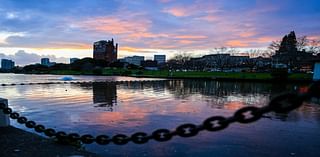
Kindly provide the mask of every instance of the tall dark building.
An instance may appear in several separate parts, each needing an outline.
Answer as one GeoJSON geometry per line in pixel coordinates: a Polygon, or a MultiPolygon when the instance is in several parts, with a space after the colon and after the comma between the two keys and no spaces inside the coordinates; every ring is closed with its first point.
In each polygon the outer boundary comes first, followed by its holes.
{"type": "Polygon", "coordinates": [[[112,40],[107,40],[109,41],[103,40],[95,42],[94,41],[93,50],[93,58],[96,59],[100,60],[104,60],[110,63],[113,62],[115,62],[117,59],[118,44],[117,42],[115,46],[113,38],[112,40]]]}

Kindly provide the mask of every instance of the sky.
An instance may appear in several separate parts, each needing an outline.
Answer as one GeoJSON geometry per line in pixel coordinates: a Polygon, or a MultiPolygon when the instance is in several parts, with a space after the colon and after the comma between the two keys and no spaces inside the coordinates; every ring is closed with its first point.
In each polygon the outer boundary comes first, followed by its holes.
{"type": "Polygon", "coordinates": [[[320,0],[315,0],[22,0],[0,0],[0,58],[14,59],[17,65],[22,65],[39,62],[41,57],[50,57],[51,61],[68,62],[69,58],[75,57],[80,58],[93,56],[92,43],[99,40],[109,40],[113,38],[119,45],[118,57],[137,55],[142,55],[149,59],[156,54],[166,54],[169,58],[178,53],[187,53],[197,56],[210,54],[214,48],[223,47],[230,47],[244,49],[266,48],[273,40],[279,40],[286,34],[294,30],[298,36],[307,36],[314,39],[320,39],[320,0]]]}

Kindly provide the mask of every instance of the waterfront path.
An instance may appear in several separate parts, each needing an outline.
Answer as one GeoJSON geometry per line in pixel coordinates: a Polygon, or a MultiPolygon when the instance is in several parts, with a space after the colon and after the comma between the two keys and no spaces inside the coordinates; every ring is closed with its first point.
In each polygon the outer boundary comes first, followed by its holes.
{"type": "Polygon", "coordinates": [[[50,157],[97,157],[98,155],[81,150],[77,150],[75,147],[67,145],[56,144],[53,140],[47,139],[35,134],[31,133],[10,126],[8,127],[0,127],[0,150],[1,148],[0,155],[2,157],[45,157],[43,156],[50,157]]]}

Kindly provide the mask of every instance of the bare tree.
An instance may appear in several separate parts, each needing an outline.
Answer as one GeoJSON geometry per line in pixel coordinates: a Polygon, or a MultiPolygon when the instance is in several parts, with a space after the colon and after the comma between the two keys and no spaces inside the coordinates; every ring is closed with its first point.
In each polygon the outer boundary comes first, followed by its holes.
{"type": "Polygon", "coordinates": [[[298,51],[303,51],[305,49],[307,49],[305,48],[309,45],[309,41],[307,37],[308,36],[301,36],[303,37],[298,37],[297,40],[297,46],[296,44],[297,48],[298,51]]]}
{"type": "MultiPolygon", "coordinates": [[[[311,40],[306,36],[302,36],[297,38],[297,50],[300,51],[306,50],[306,51],[311,53],[316,54],[320,53],[320,40],[311,40]]],[[[274,54],[275,52],[275,51],[279,50],[281,43],[282,42],[278,40],[276,41],[272,41],[270,45],[268,47],[268,51],[271,51],[268,53],[274,54]]]]}
{"type": "Polygon", "coordinates": [[[215,48],[211,50],[210,51],[211,54],[216,54],[227,53],[229,49],[230,48],[224,47],[218,47],[220,48],[215,48]]]}
{"type": "Polygon", "coordinates": [[[244,53],[242,54],[245,54],[251,58],[253,58],[260,57],[260,56],[264,58],[270,58],[273,54],[274,56],[275,51],[272,51],[268,49],[250,49],[244,53]]]}
{"type": "Polygon", "coordinates": [[[265,58],[269,58],[273,56],[275,53],[274,51],[270,51],[266,50],[260,55],[265,58]]]}
{"type": "Polygon", "coordinates": [[[320,40],[309,40],[308,48],[310,48],[308,50],[312,53],[316,55],[320,53],[320,40]]]}
{"type": "Polygon", "coordinates": [[[174,69],[183,69],[188,67],[186,65],[191,58],[191,54],[185,53],[178,53],[177,55],[176,53],[174,57],[173,55],[173,58],[168,61],[170,67],[174,69]]]}
{"type": "Polygon", "coordinates": [[[275,41],[272,41],[270,45],[268,46],[268,50],[271,51],[275,52],[275,51],[279,50],[281,43],[281,41],[279,40],[275,41]]]}
{"type": "Polygon", "coordinates": [[[187,53],[179,53],[177,54],[172,58],[175,60],[179,63],[183,64],[184,63],[188,61],[189,59],[190,61],[191,55],[187,53]]]}

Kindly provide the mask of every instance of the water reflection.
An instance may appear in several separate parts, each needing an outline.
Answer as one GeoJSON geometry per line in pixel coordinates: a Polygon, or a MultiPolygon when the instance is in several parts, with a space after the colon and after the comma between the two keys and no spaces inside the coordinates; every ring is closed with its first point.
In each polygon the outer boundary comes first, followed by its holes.
{"type": "Polygon", "coordinates": [[[108,110],[112,112],[113,110],[113,106],[117,104],[117,88],[116,84],[112,83],[102,83],[96,82],[92,84],[93,96],[93,102],[95,105],[95,107],[103,107],[108,108],[108,110]]]}
{"type": "MultiPolygon", "coordinates": [[[[171,80],[173,81],[143,82],[105,83],[81,84],[61,84],[1,87],[0,94],[8,98],[12,107],[22,115],[43,125],[62,131],[96,135],[103,134],[113,135],[117,133],[130,134],[134,132],[143,131],[149,133],[159,128],[165,128],[172,129],[183,123],[192,123],[199,124],[208,117],[214,115],[230,116],[238,109],[246,105],[262,106],[266,105],[270,98],[279,93],[298,89],[306,84],[282,84],[209,81],[202,80],[171,80]]],[[[248,125],[235,124],[223,131],[214,134],[203,132],[194,138],[178,138],[166,143],[150,142],[144,146],[129,144],[123,147],[111,145],[107,147],[93,144],[85,147],[104,156],[118,156],[122,153],[131,156],[144,156],[146,151],[148,156],[209,156],[217,152],[229,152],[238,148],[238,151],[245,147],[249,148],[264,147],[267,153],[272,147],[274,151],[280,151],[275,148],[284,147],[293,150],[299,150],[301,142],[306,148],[304,153],[319,149],[320,111],[320,106],[307,101],[302,107],[288,114],[269,114],[258,122],[248,125]]],[[[26,128],[18,124],[13,123],[17,127],[26,128]]],[[[268,156],[263,153],[257,156],[268,156]]],[[[217,156],[227,156],[222,154],[217,156]]]]}
{"type": "Polygon", "coordinates": [[[92,84],[83,84],[79,86],[83,89],[92,90],[93,100],[95,107],[105,107],[107,111],[114,111],[113,107],[118,104],[117,89],[128,91],[123,97],[128,96],[132,93],[139,93],[134,96],[142,99],[147,96],[158,97],[168,95],[172,98],[179,100],[188,100],[195,96],[203,101],[207,102],[208,106],[212,108],[232,110],[238,109],[246,105],[264,106],[270,98],[285,91],[291,91],[297,89],[297,85],[294,86],[288,84],[278,83],[280,84],[270,83],[248,83],[242,82],[238,83],[232,82],[208,81],[189,80],[174,80],[170,81],[148,82],[127,82],[118,84],[114,83],[108,83],[96,82],[92,84]]]}

